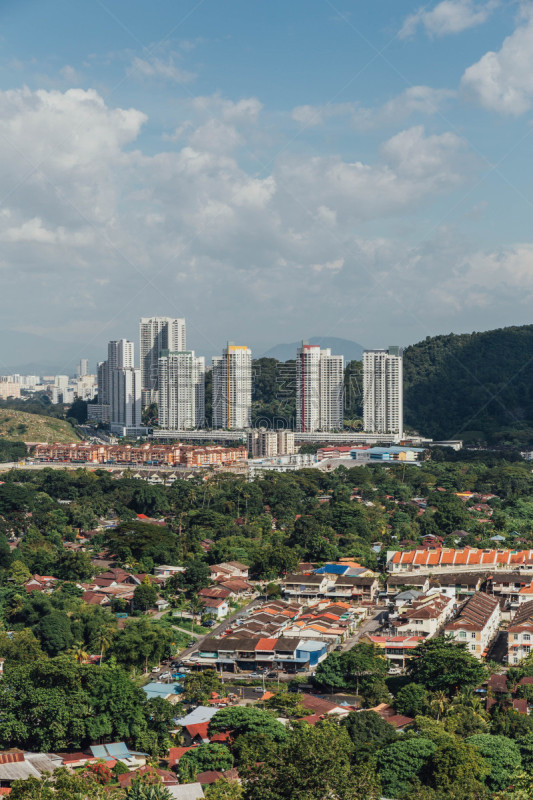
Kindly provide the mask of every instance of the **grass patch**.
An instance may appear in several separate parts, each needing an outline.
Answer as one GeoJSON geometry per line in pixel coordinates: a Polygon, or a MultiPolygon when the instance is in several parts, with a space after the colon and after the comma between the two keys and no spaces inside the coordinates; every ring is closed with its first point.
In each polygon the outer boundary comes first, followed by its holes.
{"type": "Polygon", "coordinates": [[[79,437],[72,426],[67,421],[48,416],[38,415],[11,409],[1,409],[0,414],[0,438],[15,439],[33,442],[54,443],[52,442],[67,443],[79,441],[79,437]]]}

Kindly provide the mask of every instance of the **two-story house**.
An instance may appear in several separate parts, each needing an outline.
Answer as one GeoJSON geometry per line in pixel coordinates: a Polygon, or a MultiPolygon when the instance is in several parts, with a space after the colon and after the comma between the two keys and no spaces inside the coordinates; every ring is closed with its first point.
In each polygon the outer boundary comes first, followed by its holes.
{"type": "Polygon", "coordinates": [[[533,644],[533,599],[519,606],[507,630],[508,646],[508,664],[513,665],[518,663],[531,652],[531,648],[533,644]]]}
{"type": "Polygon", "coordinates": [[[479,659],[487,655],[490,644],[497,634],[501,618],[500,599],[482,592],[478,592],[466,601],[453,621],[447,623],[445,627],[445,633],[454,637],[457,642],[466,644],[467,648],[479,659]]]}

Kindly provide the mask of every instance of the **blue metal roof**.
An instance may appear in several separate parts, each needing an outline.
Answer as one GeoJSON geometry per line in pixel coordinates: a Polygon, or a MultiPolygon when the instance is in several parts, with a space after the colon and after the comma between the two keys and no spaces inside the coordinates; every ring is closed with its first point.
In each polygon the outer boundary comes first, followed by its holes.
{"type": "Polygon", "coordinates": [[[345,565],[335,564],[327,564],[324,566],[313,571],[316,574],[330,574],[343,575],[348,571],[349,567],[345,565]]]}

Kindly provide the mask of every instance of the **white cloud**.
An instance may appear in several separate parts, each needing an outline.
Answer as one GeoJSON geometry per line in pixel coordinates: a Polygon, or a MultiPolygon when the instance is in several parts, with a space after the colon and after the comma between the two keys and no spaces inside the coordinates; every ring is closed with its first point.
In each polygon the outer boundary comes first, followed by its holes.
{"type": "Polygon", "coordinates": [[[238,123],[249,123],[253,124],[257,123],[260,113],[263,107],[262,103],[255,97],[242,98],[241,100],[235,102],[221,97],[218,93],[210,96],[199,96],[194,98],[191,102],[192,108],[197,112],[201,112],[205,114],[220,116],[225,122],[238,123]]]}
{"type": "Polygon", "coordinates": [[[502,46],[498,52],[489,51],[476,63],[466,69],[461,81],[461,87],[464,93],[488,110],[504,114],[517,116],[529,110],[533,100],[533,12],[527,16],[526,21],[504,40],[502,46]]]}
{"type": "Polygon", "coordinates": [[[291,113],[292,119],[308,128],[323,124],[329,119],[339,117],[347,117],[355,129],[364,131],[384,126],[400,123],[413,114],[432,115],[438,113],[447,102],[457,94],[453,90],[437,89],[422,85],[410,87],[381,106],[374,108],[365,108],[356,103],[331,104],[323,106],[317,106],[305,105],[294,108],[291,113]]]}
{"type": "Polygon", "coordinates": [[[327,207],[337,220],[370,219],[404,213],[409,209],[423,203],[427,197],[447,191],[462,183],[465,177],[463,166],[464,142],[454,133],[427,136],[422,125],[401,132],[384,143],[381,149],[382,159],[380,163],[371,165],[360,162],[347,163],[337,156],[285,160],[275,174],[281,186],[285,186],[304,208],[311,210],[324,220],[323,206],[327,207]]]}
{"type": "Polygon", "coordinates": [[[135,57],[132,61],[127,73],[133,77],[150,78],[160,78],[178,83],[190,83],[197,77],[195,73],[182,69],[176,65],[174,58],[171,53],[166,60],[158,57],[150,57],[146,59],[135,57]]]}
{"type": "MultiPolygon", "coordinates": [[[[244,148],[257,133],[262,104],[254,98],[232,101],[216,96],[183,103],[179,143],[148,155],[136,147],[146,116],[137,109],[112,108],[96,91],[22,91],[0,92],[0,162],[4,194],[0,204],[0,241],[2,245],[3,304],[7,327],[20,316],[20,296],[25,296],[27,318],[43,319],[42,307],[48,305],[60,312],[64,334],[93,328],[92,337],[103,341],[116,335],[134,336],[135,319],[142,313],[172,313],[202,320],[201,331],[191,330],[191,341],[198,349],[219,350],[221,336],[275,338],[282,327],[303,325],[328,297],[328,319],[332,325],[353,313],[353,293],[371,292],[375,281],[384,279],[406,249],[400,242],[361,232],[368,223],[381,226],[386,218],[407,219],[417,207],[426,210],[436,197],[451,191],[467,178],[470,161],[463,141],[454,133],[428,134],[422,126],[409,127],[384,142],[374,159],[343,160],[339,155],[316,157],[287,153],[258,174],[258,165],[244,148]],[[103,327],[103,321],[116,319],[115,328],[103,327]]],[[[378,307],[370,300],[359,313],[359,319],[374,318],[378,307]]],[[[57,318],[42,325],[57,326],[57,318]]],[[[395,286],[398,299],[404,290],[395,286]]]]}
{"type": "Polygon", "coordinates": [[[413,35],[419,26],[423,27],[426,33],[431,36],[442,36],[450,34],[456,34],[473,27],[483,24],[499,4],[499,0],[487,0],[483,2],[475,2],[475,0],[443,0],[429,11],[425,5],[406,19],[399,33],[400,38],[405,38],[413,35]]]}
{"type": "Polygon", "coordinates": [[[59,70],[60,74],[64,80],[71,84],[80,82],[80,75],[76,69],[69,65],[65,65],[59,70]]]}

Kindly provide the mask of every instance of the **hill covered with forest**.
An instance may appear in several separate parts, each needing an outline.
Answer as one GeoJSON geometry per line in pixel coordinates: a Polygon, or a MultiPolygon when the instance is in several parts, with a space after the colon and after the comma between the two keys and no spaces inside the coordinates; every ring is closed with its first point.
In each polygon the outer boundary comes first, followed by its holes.
{"type": "Polygon", "coordinates": [[[433,438],[460,438],[472,442],[524,444],[533,442],[533,325],[498,329],[479,333],[429,337],[404,351],[405,424],[433,438]]]}

